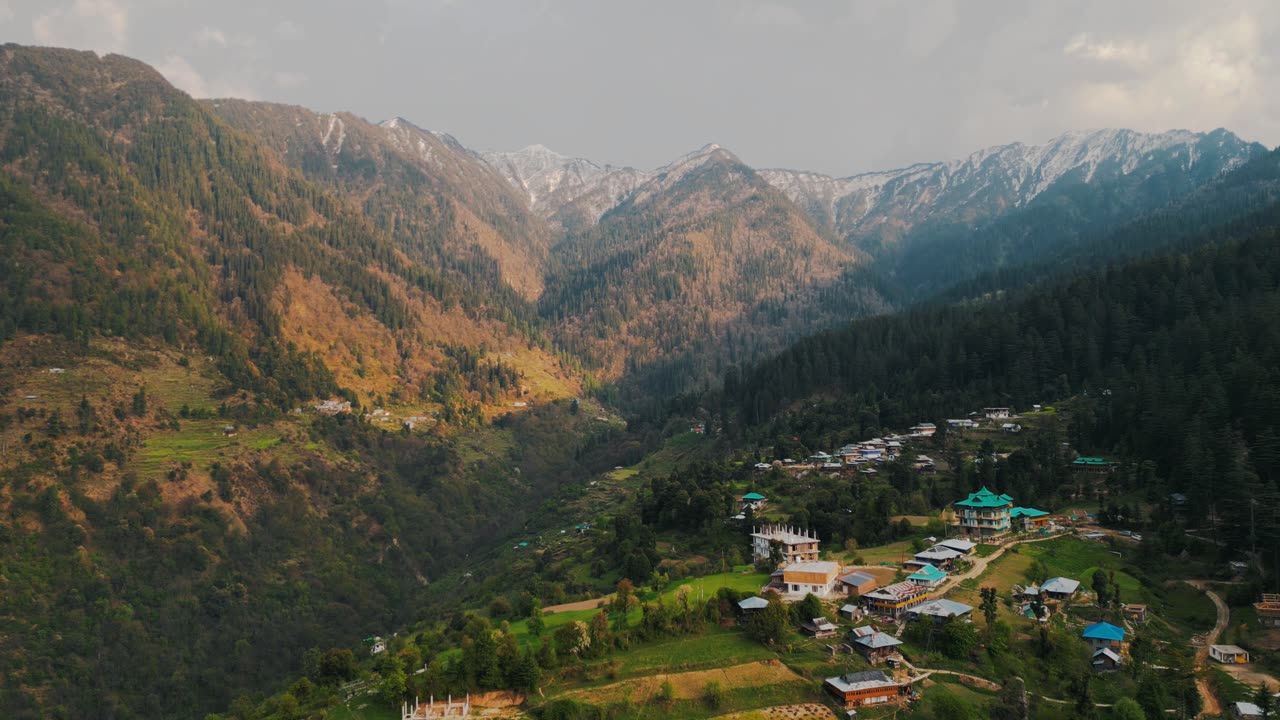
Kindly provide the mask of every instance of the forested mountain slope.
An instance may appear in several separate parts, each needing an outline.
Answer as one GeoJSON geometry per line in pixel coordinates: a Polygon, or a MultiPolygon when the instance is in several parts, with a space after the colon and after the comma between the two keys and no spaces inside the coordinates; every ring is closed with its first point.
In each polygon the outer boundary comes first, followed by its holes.
{"type": "MultiPolygon", "coordinates": [[[[1280,499],[1280,276],[1280,236],[1275,225],[1255,227],[1249,239],[1195,252],[1122,266],[1062,283],[1030,288],[993,301],[923,307],[894,316],[871,318],[800,342],[777,357],[726,381],[726,394],[737,424],[734,432],[764,438],[791,434],[801,424],[814,433],[844,427],[906,427],[922,418],[956,417],[973,408],[996,404],[1020,407],[1074,395],[1083,396],[1073,410],[1073,446],[1154,463],[1153,481],[1166,491],[1185,492],[1195,508],[1215,508],[1224,539],[1239,544],[1247,539],[1250,498],[1280,499]],[[797,403],[820,397],[839,400],[808,411],[797,403]]],[[[1280,502],[1269,502],[1265,547],[1280,548],[1280,502]]],[[[1192,521],[1209,522],[1208,512],[1192,521]]]]}
{"type": "Polygon", "coordinates": [[[540,303],[543,316],[553,323],[568,346],[593,362],[607,381],[622,381],[644,395],[662,397],[718,376],[724,366],[760,357],[792,338],[886,304],[871,282],[848,280],[863,259],[859,252],[840,249],[816,232],[795,206],[728,151],[712,145],[668,167],[640,186],[592,227],[570,235],[553,250],[557,268],[540,303]]]}

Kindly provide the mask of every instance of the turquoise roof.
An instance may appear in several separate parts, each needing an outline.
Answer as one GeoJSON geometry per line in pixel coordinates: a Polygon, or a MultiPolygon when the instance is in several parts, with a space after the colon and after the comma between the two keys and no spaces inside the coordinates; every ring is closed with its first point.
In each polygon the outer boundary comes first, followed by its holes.
{"type": "Polygon", "coordinates": [[[1049,512],[1033,508],[1013,507],[1010,514],[1012,518],[1025,517],[1031,517],[1031,518],[1047,516],[1049,512]]]}
{"type": "Polygon", "coordinates": [[[1112,641],[1123,641],[1125,636],[1125,629],[1105,622],[1100,622],[1087,626],[1082,634],[1082,638],[1089,639],[1096,639],[1112,641]]]}
{"type": "Polygon", "coordinates": [[[1101,466],[1110,465],[1110,462],[1100,457],[1078,457],[1073,462],[1074,465],[1080,465],[1101,466]]]}
{"type": "Polygon", "coordinates": [[[1013,500],[1009,495],[997,495],[984,486],[977,492],[972,493],[964,500],[958,501],[954,504],[959,506],[979,508],[994,508],[1012,504],[1013,500]]]}
{"type": "Polygon", "coordinates": [[[940,581],[948,575],[943,571],[930,564],[925,564],[916,572],[907,577],[908,580],[917,581],[935,582],[940,581]]]}
{"type": "Polygon", "coordinates": [[[767,499],[762,495],[754,492],[744,495],[742,499],[749,501],[762,500],[767,499]]]}

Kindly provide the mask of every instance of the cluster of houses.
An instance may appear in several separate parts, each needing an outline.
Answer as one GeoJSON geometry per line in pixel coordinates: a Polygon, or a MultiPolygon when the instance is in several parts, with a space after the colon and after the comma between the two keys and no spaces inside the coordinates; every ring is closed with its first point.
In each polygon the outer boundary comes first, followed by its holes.
{"type": "MultiPolygon", "coordinates": [[[[818,451],[802,461],[791,458],[776,460],[771,463],[761,462],[754,466],[756,470],[763,471],[778,467],[795,472],[815,470],[820,471],[856,471],[868,476],[876,474],[875,464],[896,460],[904,447],[913,440],[932,437],[938,429],[933,423],[921,423],[911,428],[908,434],[893,434],[856,443],[847,444],[832,452],[818,451]]],[[[927,456],[917,455],[913,464],[918,471],[928,473],[936,470],[936,463],[927,456]]]]}
{"type": "Polygon", "coordinates": [[[321,414],[333,416],[341,414],[347,414],[351,412],[351,403],[347,401],[333,399],[323,401],[314,405],[313,409],[321,414]]]}

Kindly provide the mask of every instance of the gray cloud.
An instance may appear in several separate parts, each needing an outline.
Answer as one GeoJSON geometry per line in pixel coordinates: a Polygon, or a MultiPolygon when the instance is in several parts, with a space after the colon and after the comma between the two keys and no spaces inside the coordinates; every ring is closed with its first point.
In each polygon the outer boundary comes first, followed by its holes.
{"type": "Polygon", "coordinates": [[[0,0],[0,16],[14,41],[123,52],[153,64],[178,86],[196,95],[237,95],[306,105],[322,111],[349,110],[377,121],[398,114],[424,126],[447,130],[478,149],[512,149],[534,143],[605,162],[652,167],[705,142],[719,142],[753,165],[796,167],[841,174],[963,155],[980,147],[1014,141],[1038,142],[1067,129],[1120,126],[1144,130],[1229,128],[1251,139],[1280,144],[1280,17],[1269,0],[1245,0],[1215,5],[1187,0],[1083,0],[1067,3],[1027,3],[1017,0],[834,1],[729,0],[602,3],[597,0],[372,0],[368,2],[223,0],[215,5],[179,0],[0,0]]]}

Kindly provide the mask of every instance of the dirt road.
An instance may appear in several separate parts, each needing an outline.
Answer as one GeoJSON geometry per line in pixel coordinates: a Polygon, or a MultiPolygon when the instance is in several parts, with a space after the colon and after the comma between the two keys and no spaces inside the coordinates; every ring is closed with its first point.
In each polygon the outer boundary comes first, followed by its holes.
{"type": "MultiPolygon", "coordinates": [[[[1186,580],[1188,584],[1201,590],[1209,597],[1214,604],[1217,612],[1217,618],[1214,627],[1210,633],[1206,635],[1204,646],[1197,648],[1196,657],[1196,666],[1198,670],[1203,669],[1206,665],[1208,660],[1209,646],[1216,643],[1218,639],[1229,623],[1230,611],[1225,602],[1215,593],[1208,589],[1207,581],[1199,580],[1186,580]]],[[[1222,713],[1221,705],[1205,679],[1201,677],[1197,677],[1195,682],[1203,701],[1203,709],[1198,717],[1217,716],[1222,713]]]]}
{"type": "Polygon", "coordinates": [[[1040,542],[1064,537],[1063,533],[1054,535],[1017,540],[1006,543],[989,556],[966,558],[972,562],[972,567],[967,571],[963,573],[949,576],[940,589],[939,595],[947,589],[967,579],[979,577],[986,569],[989,563],[1002,556],[1011,547],[1018,545],[1036,542],[1040,542]]]}

